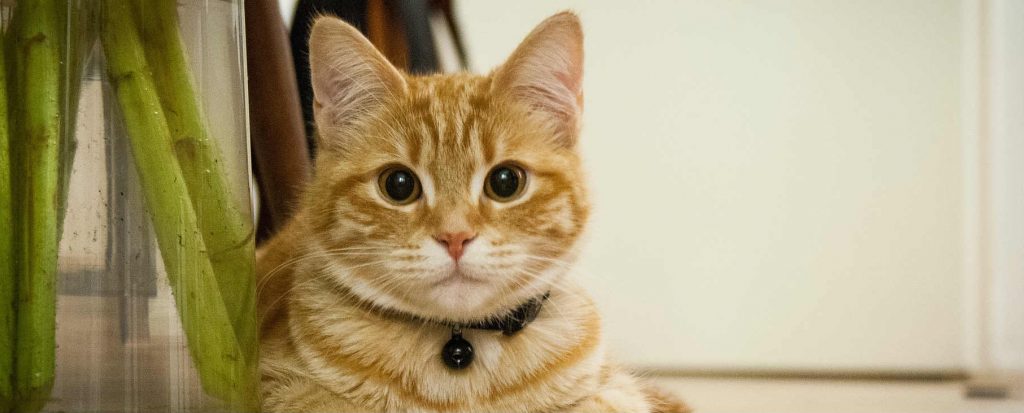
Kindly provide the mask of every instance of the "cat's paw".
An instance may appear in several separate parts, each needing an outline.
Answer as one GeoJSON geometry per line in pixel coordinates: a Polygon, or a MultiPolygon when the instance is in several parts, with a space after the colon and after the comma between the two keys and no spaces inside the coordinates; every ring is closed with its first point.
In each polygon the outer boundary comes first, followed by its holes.
{"type": "Polygon", "coordinates": [[[693,410],[687,405],[677,396],[655,385],[649,384],[645,384],[643,390],[647,400],[651,407],[651,413],[689,413],[693,410]]]}

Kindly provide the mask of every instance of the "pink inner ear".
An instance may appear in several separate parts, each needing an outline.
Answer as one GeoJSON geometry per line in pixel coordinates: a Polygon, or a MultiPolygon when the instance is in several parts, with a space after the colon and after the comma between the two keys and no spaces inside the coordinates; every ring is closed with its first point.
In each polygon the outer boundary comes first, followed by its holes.
{"type": "Polygon", "coordinates": [[[581,79],[579,75],[580,70],[573,70],[564,66],[556,68],[542,64],[537,67],[525,67],[511,87],[512,93],[516,98],[529,105],[533,110],[544,113],[554,121],[560,139],[570,146],[575,142],[578,129],[579,117],[582,111],[582,91],[580,87],[581,79]]]}
{"type": "Polygon", "coordinates": [[[556,73],[556,77],[566,87],[570,94],[575,94],[572,97],[577,113],[582,111],[583,98],[582,89],[582,67],[577,67],[578,70],[573,73],[565,72],[556,73]]]}
{"type": "Polygon", "coordinates": [[[560,93],[547,88],[536,86],[523,86],[518,89],[517,95],[528,102],[532,108],[549,113],[556,116],[562,121],[567,121],[576,116],[576,102],[568,99],[567,93],[564,92],[560,93]]]}
{"type": "Polygon", "coordinates": [[[342,73],[336,72],[322,75],[327,78],[320,81],[321,88],[316,97],[316,101],[322,113],[332,125],[339,126],[351,121],[352,116],[370,93],[360,93],[356,89],[359,83],[351,77],[347,77],[342,73]]]}

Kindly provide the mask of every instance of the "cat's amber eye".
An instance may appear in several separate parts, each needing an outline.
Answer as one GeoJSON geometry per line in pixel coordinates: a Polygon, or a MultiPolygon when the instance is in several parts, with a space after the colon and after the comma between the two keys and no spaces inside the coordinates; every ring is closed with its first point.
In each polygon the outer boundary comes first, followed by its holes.
{"type": "Polygon", "coordinates": [[[397,205],[405,205],[414,201],[420,197],[421,191],[419,180],[416,176],[410,169],[399,166],[386,169],[380,176],[378,180],[378,186],[381,192],[387,200],[397,205]]]}
{"type": "Polygon", "coordinates": [[[524,169],[516,165],[506,163],[494,167],[488,174],[485,185],[485,193],[491,198],[500,202],[509,202],[521,196],[526,186],[526,173],[524,169]]]}

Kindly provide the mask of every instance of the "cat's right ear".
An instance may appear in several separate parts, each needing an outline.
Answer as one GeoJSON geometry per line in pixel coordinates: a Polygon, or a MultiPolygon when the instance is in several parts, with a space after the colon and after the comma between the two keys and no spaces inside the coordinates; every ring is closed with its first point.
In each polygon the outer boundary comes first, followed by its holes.
{"type": "Polygon", "coordinates": [[[578,137],[583,105],[582,79],[583,73],[583,34],[579,19],[573,12],[561,12],[545,20],[532,31],[501,67],[492,74],[492,89],[504,93],[523,103],[532,111],[551,121],[558,141],[569,147],[574,146],[578,137]]]}
{"type": "Polygon", "coordinates": [[[314,97],[314,116],[318,130],[323,131],[345,127],[357,122],[362,115],[374,112],[386,101],[405,92],[406,84],[402,74],[354,27],[336,18],[324,16],[317,19],[312,28],[309,41],[309,50],[312,86],[314,97]]]}

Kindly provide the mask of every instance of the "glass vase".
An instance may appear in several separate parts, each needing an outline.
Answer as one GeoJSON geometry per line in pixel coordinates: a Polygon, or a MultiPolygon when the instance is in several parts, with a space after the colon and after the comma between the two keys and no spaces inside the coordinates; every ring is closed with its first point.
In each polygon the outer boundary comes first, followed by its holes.
{"type": "Polygon", "coordinates": [[[0,412],[255,411],[258,405],[253,234],[241,0],[0,0],[4,74],[0,131],[0,241],[0,412]]]}

